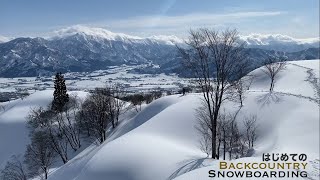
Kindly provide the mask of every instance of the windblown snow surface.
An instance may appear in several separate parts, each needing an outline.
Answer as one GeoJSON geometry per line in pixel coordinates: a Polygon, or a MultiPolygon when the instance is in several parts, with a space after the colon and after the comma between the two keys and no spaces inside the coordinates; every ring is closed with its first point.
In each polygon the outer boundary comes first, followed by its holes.
{"type": "MultiPolygon", "coordinates": [[[[123,115],[121,123],[116,129],[109,133],[108,140],[99,146],[93,145],[89,146],[63,166],[55,168],[49,175],[49,180],[168,180],[172,179],[183,180],[195,180],[218,179],[208,177],[208,170],[218,169],[219,161],[206,158],[206,154],[200,151],[199,146],[200,137],[195,127],[197,120],[194,110],[201,105],[201,94],[187,94],[186,96],[174,95],[163,97],[144,107],[142,111],[132,117],[132,112],[123,115]]],[[[303,153],[308,155],[308,163],[307,169],[309,179],[319,179],[319,60],[312,60],[308,61],[292,61],[287,65],[286,70],[282,71],[276,79],[275,92],[271,94],[268,91],[270,81],[260,68],[255,70],[249,74],[256,76],[246,96],[243,107],[237,119],[239,126],[243,129],[242,120],[245,115],[257,114],[259,127],[259,137],[256,143],[254,154],[250,157],[246,157],[235,160],[232,162],[261,162],[262,153],[303,153]]],[[[29,142],[25,126],[25,118],[30,106],[44,105],[51,100],[51,92],[41,91],[35,93],[24,100],[19,100],[5,104],[8,108],[4,113],[0,114],[0,163],[4,162],[13,154],[25,152],[25,145],[29,142]]],[[[239,105],[234,102],[226,102],[223,108],[227,112],[235,111],[239,105]]]]}
{"type": "MultiPolygon", "coordinates": [[[[46,90],[34,93],[24,99],[18,99],[10,102],[0,103],[1,107],[0,108],[0,169],[2,168],[12,155],[23,155],[26,149],[26,144],[30,143],[29,132],[26,126],[26,119],[31,109],[39,107],[47,107],[51,102],[53,98],[53,90],[46,90]]],[[[87,93],[80,91],[75,91],[72,93],[77,93],[79,97],[84,98],[87,93]]]]}

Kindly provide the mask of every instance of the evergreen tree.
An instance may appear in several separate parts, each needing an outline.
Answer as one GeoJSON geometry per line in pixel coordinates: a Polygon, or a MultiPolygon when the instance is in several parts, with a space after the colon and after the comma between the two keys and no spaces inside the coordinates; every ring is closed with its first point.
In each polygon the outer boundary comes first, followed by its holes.
{"type": "Polygon", "coordinates": [[[61,72],[56,74],[54,82],[54,89],[55,89],[53,94],[54,98],[52,104],[52,110],[60,112],[62,111],[65,104],[69,101],[69,97],[67,93],[64,77],[61,72]]]}

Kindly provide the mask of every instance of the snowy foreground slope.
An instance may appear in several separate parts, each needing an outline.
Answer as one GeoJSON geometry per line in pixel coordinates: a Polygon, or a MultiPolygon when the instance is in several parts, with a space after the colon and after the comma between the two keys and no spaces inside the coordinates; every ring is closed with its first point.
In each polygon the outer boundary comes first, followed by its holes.
{"type": "MultiPolygon", "coordinates": [[[[197,122],[195,115],[195,110],[200,104],[201,94],[189,94],[185,96],[177,95],[167,96],[159,99],[146,106],[142,111],[133,117],[129,114],[123,115],[121,124],[109,136],[107,141],[99,146],[91,145],[63,166],[53,170],[49,176],[49,180],[103,180],[107,179],[116,180],[165,180],[169,179],[188,180],[195,180],[218,179],[208,177],[208,170],[218,169],[218,161],[207,159],[205,154],[199,150],[199,136],[194,127],[197,122]]],[[[253,156],[234,160],[236,162],[260,162],[262,153],[304,153],[308,155],[308,168],[309,178],[319,179],[319,78],[319,64],[319,60],[312,61],[290,61],[285,71],[280,73],[275,86],[275,93],[271,94],[268,93],[269,80],[261,70],[255,70],[250,73],[256,77],[247,95],[242,108],[238,117],[240,128],[243,128],[241,120],[244,115],[257,114],[260,129],[259,136],[253,156]]],[[[6,106],[13,107],[0,115],[0,163],[9,158],[11,154],[23,153],[28,142],[27,132],[24,126],[25,122],[24,118],[29,110],[29,106],[43,105],[50,102],[52,91],[39,91],[23,100],[11,102],[6,106]]],[[[223,107],[229,112],[236,109],[239,105],[232,102],[226,102],[223,107]]]]}
{"type": "MultiPolygon", "coordinates": [[[[308,178],[287,178],[290,179],[312,179],[316,180],[320,178],[319,151],[319,90],[319,60],[314,61],[293,61],[289,63],[285,71],[280,74],[275,87],[276,92],[272,95],[268,95],[267,92],[262,92],[268,89],[269,81],[261,71],[256,70],[251,73],[256,76],[256,78],[247,97],[245,104],[245,109],[240,110],[257,114],[259,119],[260,127],[262,127],[261,137],[258,141],[255,154],[251,157],[234,160],[233,162],[262,162],[262,153],[304,153],[308,155],[307,165],[308,178]],[[316,83],[314,78],[317,78],[316,83]]],[[[210,165],[184,174],[175,179],[180,180],[186,180],[209,179],[208,175],[208,171],[219,167],[219,162],[215,161],[210,163],[210,165]]],[[[261,179],[271,179],[269,178],[258,178],[261,179]]]]}
{"type": "MultiPolygon", "coordinates": [[[[119,128],[109,137],[109,141],[96,148],[92,147],[89,148],[65,165],[51,174],[49,179],[53,180],[68,179],[85,180],[89,179],[100,180],[108,179],[117,180],[153,180],[178,179],[183,180],[196,179],[209,179],[207,171],[216,167],[217,161],[205,159],[206,155],[199,150],[198,145],[199,136],[194,128],[196,121],[194,110],[199,106],[201,94],[189,94],[185,96],[176,95],[165,97],[155,101],[149,105],[136,116],[129,120],[123,122],[119,128]]],[[[253,83],[248,94],[239,118],[245,114],[257,114],[261,129],[260,138],[257,143],[253,157],[240,159],[236,161],[261,161],[261,154],[267,152],[306,153],[310,162],[319,164],[319,108],[317,99],[319,98],[315,89],[319,84],[311,83],[310,77],[318,77],[319,61],[300,61],[290,63],[285,71],[280,74],[275,89],[276,93],[271,95],[267,93],[269,81],[259,69],[252,72],[257,78],[253,83]]],[[[312,177],[317,176],[317,169],[310,164],[308,171],[312,177]]],[[[225,109],[232,111],[237,105],[230,102],[225,104],[225,109]]]]}
{"type": "MultiPolygon", "coordinates": [[[[24,99],[19,99],[9,102],[1,103],[0,105],[6,109],[0,109],[0,170],[4,166],[7,160],[9,160],[12,155],[23,155],[26,149],[26,145],[30,142],[28,134],[28,130],[26,127],[26,118],[29,112],[32,108],[41,107],[39,106],[46,107],[52,101],[53,95],[53,90],[46,90],[44,91],[39,91],[32,94],[24,99]]],[[[81,97],[85,97],[86,93],[81,91],[75,92],[81,97]]]]}
{"type": "Polygon", "coordinates": [[[29,142],[28,131],[26,127],[25,119],[29,112],[30,108],[40,106],[47,106],[51,99],[49,98],[52,93],[51,91],[41,91],[31,95],[23,100],[20,99],[5,103],[0,104],[5,107],[5,111],[0,111],[0,167],[3,167],[6,161],[13,155],[23,154],[26,148],[26,146],[29,142]]]}

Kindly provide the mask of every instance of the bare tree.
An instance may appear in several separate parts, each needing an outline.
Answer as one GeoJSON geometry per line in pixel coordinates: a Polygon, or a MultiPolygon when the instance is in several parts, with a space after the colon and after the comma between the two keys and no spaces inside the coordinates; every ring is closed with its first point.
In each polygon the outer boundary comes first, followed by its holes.
{"type": "Polygon", "coordinates": [[[162,97],[162,93],[159,89],[159,91],[153,91],[152,93],[153,99],[158,99],[162,97]]]}
{"type": "Polygon", "coordinates": [[[4,168],[0,173],[0,179],[5,180],[27,180],[27,172],[22,162],[20,161],[20,157],[18,156],[12,156],[10,161],[8,161],[4,168]]]}
{"type": "Polygon", "coordinates": [[[109,115],[112,126],[114,128],[118,125],[119,121],[119,117],[123,108],[125,104],[125,101],[122,101],[121,98],[125,96],[125,93],[118,84],[113,84],[115,85],[108,86],[106,87],[110,93],[110,100],[108,101],[109,111],[109,115]]]}
{"type": "Polygon", "coordinates": [[[248,91],[253,80],[253,76],[249,76],[249,75],[247,76],[243,76],[240,78],[232,82],[232,86],[234,89],[234,94],[235,98],[234,99],[240,103],[240,107],[244,106],[243,105],[243,102],[246,96],[247,89],[248,91]]]}
{"type": "Polygon", "coordinates": [[[250,116],[245,118],[244,123],[244,125],[246,129],[246,137],[247,143],[249,148],[253,148],[254,144],[254,143],[256,140],[258,136],[257,133],[257,127],[258,129],[257,122],[257,117],[256,115],[252,115],[250,116]]]}
{"type": "Polygon", "coordinates": [[[106,132],[108,125],[110,122],[110,116],[109,112],[110,112],[109,108],[110,108],[109,104],[111,100],[110,92],[105,89],[95,89],[90,95],[83,104],[82,106],[81,113],[81,126],[86,128],[91,137],[93,137],[99,139],[100,144],[101,143],[105,141],[107,137],[106,136],[106,132]]]}
{"type": "Polygon", "coordinates": [[[223,102],[228,98],[227,94],[230,92],[232,84],[231,83],[234,79],[235,74],[238,72],[243,63],[247,63],[246,56],[244,53],[242,44],[238,40],[238,32],[235,30],[227,30],[220,32],[204,28],[206,29],[192,30],[191,29],[189,38],[186,44],[190,47],[187,49],[178,47],[181,53],[183,60],[182,62],[184,66],[190,69],[194,76],[198,85],[201,89],[210,120],[212,139],[212,152],[211,154],[212,158],[217,158],[217,124],[220,108],[223,102]]]}
{"type": "Polygon", "coordinates": [[[31,144],[27,146],[27,149],[25,155],[25,162],[27,165],[29,172],[30,176],[34,176],[43,174],[45,179],[49,178],[48,177],[49,170],[53,162],[55,156],[55,152],[52,148],[50,144],[50,140],[49,136],[46,132],[38,131],[32,135],[31,140],[31,144]],[[40,172],[41,174],[38,173],[40,172]]]}
{"type": "Polygon", "coordinates": [[[201,138],[199,142],[200,146],[200,150],[205,153],[207,154],[207,156],[208,158],[211,152],[211,136],[207,134],[203,134],[205,135],[201,136],[201,138]]]}
{"type": "Polygon", "coordinates": [[[233,159],[232,158],[233,149],[239,147],[241,144],[241,138],[242,136],[238,128],[238,126],[236,120],[238,115],[241,110],[242,106],[240,106],[240,108],[234,113],[229,113],[228,117],[227,132],[227,138],[229,154],[229,160],[233,159]]]}
{"type": "Polygon", "coordinates": [[[19,98],[23,99],[22,100],[26,97],[30,95],[27,89],[19,88],[15,88],[17,93],[19,96],[19,98]]]}
{"type": "MultiPolygon", "coordinates": [[[[218,150],[220,150],[221,142],[223,146],[222,148],[223,152],[223,161],[224,159],[225,161],[227,152],[229,153],[229,157],[230,161],[232,159],[232,155],[233,149],[234,148],[238,146],[237,142],[240,135],[240,133],[237,126],[236,119],[241,109],[241,105],[240,108],[234,113],[228,113],[228,115],[225,111],[219,114],[218,123],[218,131],[217,135],[219,143],[218,144],[218,150]]],[[[218,154],[220,154],[219,151],[218,154]]]]}
{"type": "Polygon", "coordinates": [[[86,117],[88,116],[89,112],[86,108],[90,106],[89,103],[90,105],[89,101],[85,100],[81,105],[81,108],[79,112],[77,114],[76,119],[79,129],[82,134],[86,134],[86,137],[89,138],[90,138],[92,133],[91,132],[91,126],[90,122],[86,117]]]}
{"type": "Polygon", "coordinates": [[[229,131],[228,135],[229,139],[229,160],[233,159],[232,158],[232,154],[234,153],[234,149],[241,147],[242,143],[241,141],[242,135],[238,128],[238,126],[235,120],[231,120],[229,126],[229,131]]]}
{"type": "Polygon", "coordinates": [[[212,127],[210,121],[210,119],[208,111],[206,107],[206,103],[202,101],[202,105],[196,109],[196,116],[198,119],[197,123],[195,127],[196,129],[200,134],[200,138],[199,142],[200,148],[201,151],[207,154],[207,156],[208,158],[211,153],[212,149],[211,143],[212,139],[212,134],[211,136],[212,131],[212,127]]]}
{"type": "Polygon", "coordinates": [[[229,120],[225,112],[224,113],[220,113],[218,119],[218,130],[217,134],[218,140],[218,155],[217,159],[219,159],[220,151],[220,146],[222,142],[223,148],[223,160],[227,159],[226,158],[226,153],[228,149],[228,145],[227,140],[228,142],[228,136],[229,120]]]}
{"type": "Polygon", "coordinates": [[[6,109],[4,105],[0,104],[0,112],[2,111],[6,111],[4,110],[6,109]]]}
{"type": "Polygon", "coordinates": [[[64,164],[68,161],[68,155],[67,150],[68,146],[68,142],[64,135],[62,131],[62,128],[58,122],[59,122],[61,117],[59,116],[54,112],[50,110],[46,110],[42,107],[37,108],[31,109],[27,118],[28,122],[28,127],[30,131],[30,135],[33,136],[33,134],[40,130],[47,132],[49,137],[48,141],[49,141],[52,148],[60,157],[64,164]]]}
{"type": "Polygon", "coordinates": [[[145,94],[144,95],[144,99],[146,104],[150,104],[154,99],[153,94],[149,93],[145,94]]]}
{"type": "Polygon", "coordinates": [[[69,158],[68,157],[68,142],[64,135],[60,132],[62,131],[60,130],[54,126],[50,125],[52,126],[47,126],[47,128],[46,128],[48,132],[50,144],[53,150],[57,153],[64,164],[68,162],[69,158]]]}
{"type": "Polygon", "coordinates": [[[60,133],[64,135],[64,137],[68,142],[71,148],[75,151],[79,148],[81,147],[80,134],[79,128],[78,125],[75,120],[78,110],[79,112],[80,107],[79,100],[77,94],[74,93],[69,96],[69,100],[65,105],[62,111],[60,112],[56,112],[56,121],[58,124],[59,129],[60,133]]]}
{"type": "Polygon", "coordinates": [[[275,83],[275,79],[276,77],[279,73],[280,72],[285,69],[286,63],[286,59],[282,57],[269,57],[264,63],[262,70],[270,79],[271,80],[270,85],[269,91],[272,92],[274,88],[275,83]]]}
{"type": "Polygon", "coordinates": [[[141,106],[144,101],[144,96],[141,94],[135,94],[133,95],[132,95],[130,100],[132,105],[135,109],[137,112],[141,111],[141,106]]]}

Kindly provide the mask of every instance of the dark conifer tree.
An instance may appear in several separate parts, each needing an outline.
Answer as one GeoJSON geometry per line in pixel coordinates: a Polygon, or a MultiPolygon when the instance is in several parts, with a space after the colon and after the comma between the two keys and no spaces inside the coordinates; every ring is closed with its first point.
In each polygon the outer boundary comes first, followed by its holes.
{"type": "Polygon", "coordinates": [[[61,72],[56,74],[54,82],[54,89],[55,89],[53,94],[54,98],[52,104],[52,110],[60,112],[62,111],[65,104],[69,101],[69,97],[67,93],[64,76],[63,76],[61,72]]]}

